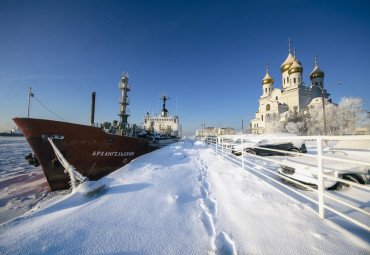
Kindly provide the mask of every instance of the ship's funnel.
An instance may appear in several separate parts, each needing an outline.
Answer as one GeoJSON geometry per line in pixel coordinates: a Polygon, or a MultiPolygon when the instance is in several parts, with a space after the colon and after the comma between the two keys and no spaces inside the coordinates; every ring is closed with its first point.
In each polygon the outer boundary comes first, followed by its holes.
{"type": "Polygon", "coordinates": [[[92,94],[91,109],[91,114],[90,125],[92,126],[94,125],[94,121],[95,105],[95,98],[96,92],[93,92],[92,94]]]}

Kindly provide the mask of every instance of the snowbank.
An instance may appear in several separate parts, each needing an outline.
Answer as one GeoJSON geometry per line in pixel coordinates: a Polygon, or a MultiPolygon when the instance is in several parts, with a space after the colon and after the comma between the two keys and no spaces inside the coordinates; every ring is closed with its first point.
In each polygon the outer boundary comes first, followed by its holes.
{"type": "Polygon", "coordinates": [[[185,140],[141,157],[119,170],[100,180],[107,185],[100,193],[85,197],[83,187],[71,194],[56,197],[37,207],[27,215],[1,225],[0,238],[0,253],[7,254],[195,254],[360,254],[369,253],[369,236],[360,236],[350,232],[329,220],[321,221],[316,213],[306,202],[293,199],[247,171],[235,167],[217,156],[202,143],[189,140],[185,140]]]}

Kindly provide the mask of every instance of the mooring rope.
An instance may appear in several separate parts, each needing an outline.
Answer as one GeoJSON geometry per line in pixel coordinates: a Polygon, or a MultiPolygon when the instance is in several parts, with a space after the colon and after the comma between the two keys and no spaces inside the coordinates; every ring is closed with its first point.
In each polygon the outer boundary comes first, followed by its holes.
{"type": "Polygon", "coordinates": [[[81,183],[88,180],[87,177],[84,176],[78,172],[76,170],[73,165],[69,164],[62,154],[58,149],[54,143],[52,139],[53,138],[47,137],[48,140],[52,146],[53,149],[58,159],[62,165],[68,173],[70,177],[71,181],[72,190],[76,190],[75,189],[78,185],[78,183],[76,179],[78,179],[80,182],[81,183]]]}

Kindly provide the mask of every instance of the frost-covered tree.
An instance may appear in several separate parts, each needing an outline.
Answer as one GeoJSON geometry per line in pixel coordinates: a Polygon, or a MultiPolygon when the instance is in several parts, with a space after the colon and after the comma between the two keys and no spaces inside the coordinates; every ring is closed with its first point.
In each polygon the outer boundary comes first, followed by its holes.
{"type": "Polygon", "coordinates": [[[266,116],[265,129],[265,133],[282,133],[286,132],[285,129],[284,124],[280,119],[280,115],[276,113],[274,113],[266,116]]]}
{"type": "MultiPolygon", "coordinates": [[[[365,111],[362,107],[364,102],[361,98],[357,98],[351,97],[349,98],[343,97],[341,102],[337,105],[333,104],[325,104],[326,122],[328,131],[328,135],[336,135],[353,134],[358,124],[362,122],[366,118],[365,111]]],[[[307,119],[308,135],[317,135],[324,134],[323,112],[322,107],[317,107],[309,109],[309,116],[307,119]]]]}
{"type": "MultiPolygon", "coordinates": [[[[324,119],[322,105],[308,109],[302,112],[299,112],[296,106],[293,111],[287,115],[285,121],[281,121],[280,117],[281,116],[275,113],[270,115],[266,120],[265,132],[268,133],[283,133],[281,132],[295,133],[299,135],[324,135],[324,119]]],[[[327,135],[336,135],[353,134],[356,128],[360,125],[365,126],[369,121],[366,117],[366,110],[362,108],[364,101],[360,98],[351,97],[349,98],[343,97],[341,102],[337,105],[328,102],[325,106],[325,111],[327,130],[328,131],[327,135]]]]}
{"type": "Polygon", "coordinates": [[[310,135],[314,135],[323,134],[323,119],[322,108],[318,107],[314,107],[316,108],[311,108],[308,110],[307,111],[307,129],[308,127],[307,134],[310,135]]]}
{"type": "Polygon", "coordinates": [[[300,112],[296,109],[299,107],[294,107],[294,109],[287,117],[284,124],[286,129],[288,133],[294,133],[300,135],[306,135],[308,130],[307,125],[306,115],[305,112],[300,112]]]}
{"type": "Polygon", "coordinates": [[[349,98],[343,97],[342,100],[338,105],[339,109],[342,126],[341,127],[341,131],[345,134],[354,134],[354,132],[357,126],[366,119],[366,112],[363,108],[362,106],[364,103],[363,99],[359,98],[351,97],[349,98]]]}
{"type": "Polygon", "coordinates": [[[305,125],[306,125],[303,121],[299,122],[287,122],[286,127],[286,131],[289,133],[295,134],[302,135],[302,131],[305,129],[305,125]]]}
{"type": "MultiPolygon", "coordinates": [[[[340,111],[338,105],[334,104],[327,104],[325,107],[327,127],[328,134],[326,135],[337,135],[341,132],[339,132],[339,128],[341,124],[340,115],[340,111]]],[[[322,111],[320,115],[322,116],[322,111]]]]}

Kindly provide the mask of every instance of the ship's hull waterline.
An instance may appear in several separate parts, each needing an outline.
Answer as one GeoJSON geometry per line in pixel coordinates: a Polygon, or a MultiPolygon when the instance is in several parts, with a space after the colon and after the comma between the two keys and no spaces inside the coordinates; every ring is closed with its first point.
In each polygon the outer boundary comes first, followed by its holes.
{"type": "Polygon", "coordinates": [[[22,132],[27,140],[40,164],[51,189],[54,190],[66,189],[70,187],[70,179],[64,168],[56,159],[55,153],[49,141],[45,137],[55,136],[54,143],[69,163],[75,167],[77,171],[90,180],[97,180],[127,164],[134,159],[155,149],[150,145],[146,139],[110,134],[104,132],[101,128],[64,122],[40,119],[26,118],[13,118],[14,121],[22,132]]]}

